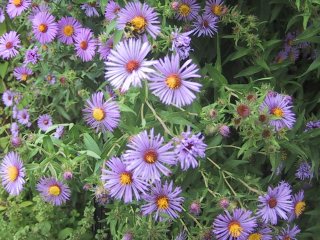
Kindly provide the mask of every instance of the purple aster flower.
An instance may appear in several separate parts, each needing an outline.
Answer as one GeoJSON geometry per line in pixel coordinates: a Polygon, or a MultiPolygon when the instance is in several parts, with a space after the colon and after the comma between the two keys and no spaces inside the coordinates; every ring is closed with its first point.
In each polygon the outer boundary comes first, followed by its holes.
{"type": "Polygon", "coordinates": [[[288,58],[288,52],[284,50],[283,50],[279,52],[276,57],[275,60],[276,63],[281,63],[288,58]]]}
{"type": "Polygon", "coordinates": [[[18,54],[18,49],[21,47],[20,42],[19,36],[16,31],[11,31],[8,33],[6,33],[1,36],[0,41],[0,57],[2,57],[4,59],[10,59],[14,57],[18,54]]]}
{"type": "Polygon", "coordinates": [[[219,206],[223,209],[227,209],[229,207],[230,203],[229,199],[224,197],[225,198],[220,199],[219,204],[219,206]]]}
{"type": "Polygon", "coordinates": [[[106,6],[105,13],[105,17],[108,21],[112,21],[114,19],[118,17],[118,14],[121,9],[118,3],[117,3],[112,0],[110,2],[109,0],[106,6]]]}
{"type": "Polygon", "coordinates": [[[200,92],[201,84],[187,80],[194,78],[201,77],[198,73],[199,69],[195,64],[193,64],[191,59],[187,60],[180,68],[180,59],[178,55],[172,55],[171,57],[167,56],[163,59],[160,59],[155,65],[157,72],[153,74],[149,80],[150,82],[149,86],[153,94],[159,97],[161,102],[170,105],[176,105],[177,107],[181,107],[186,105],[190,105],[194,100],[197,96],[193,92],[200,92]]]}
{"type": "Polygon", "coordinates": [[[23,165],[23,163],[20,157],[17,153],[13,152],[9,152],[4,158],[1,164],[0,169],[0,176],[2,180],[2,184],[7,192],[11,195],[16,196],[14,195],[19,195],[19,194],[22,190],[25,183],[24,176],[25,178],[25,169],[23,165]]]}
{"type": "Polygon", "coordinates": [[[11,142],[12,146],[16,148],[20,146],[21,144],[21,140],[19,136],[12,136],[11,138],[11,142]]]}
{"type": "Polygon", "coordinates": [[[93,34],[91,30],[86,28],[81,28],[77,33],[74,40],[75,40],[76,54],[77,56],[81,58],[83,62],[91,61],[95,55],[96,44],[96,40],[94,38],[93,34]]]}
{"type": "Polygon", "coordinates": [[[68,171],[66,171],[65,173],[64,171],[63,178],[66,180],[70,180],[74,177],[73,176],[72,172],[68,171]]]}
{"type": "Polygon", "coordinates": [[[179,137],[174,139],[174,141],[176,144],[175,148],[175,152],[177,156],[178,161],[180,162],[181,168],[182,170],[186,170],[190,168],[190,167],[195,168],[198,166],[198,162],[196,158],[201,156],[201,158],[205,157],[205,151],[207,146],[204,142],[204,135],[203,137],[201,133],[199,133],[195,135],[190,131],[190,126],[186,132],[182,132],[180,136],[179,137]]]}
{"type": "Polygon", "coordinates": [[[13,75],[15,76],[17,80],[22,81],[24,82],[28,80],[28,77],[32,75],[33,73],[31,69],[27,67],[23,66],[19,67],[16,67],[14,70],[13,75]]]}
{"type": "Polygon", "coordinates": [[[36,45],[33,49],[29,49],[26,51],[24,63],[26,64],[30,63],[34,64],[38,64],[36,63],[41,59],[41,55],[39,54],[39,50],[37,46],[36,45]]]}
{"type": "Polygon", "coordinates": [[[133,240],[134,238],[134,236],[132,232],[128,232],[124,234],[122,238],[122,240],[133,240]]]}
{"type": "Polygon", "coordinates": [[[200,5],[198,4],[196,0],[181,0],[179,3],[179,4],[176,11],[176,18],[179,20],[190,21],[196,18],[200,9],[200,5]]]}
{"type": "Polygon", "coordinates": [[[296,236],[300,231],[300,230],[295,224],[291,230],[289,225],[287,225],[287,228],[282,228],[281,232],[280,232],[279,236],[276,236],[276,239],[279,240],[297,240],[296,236]]]}
{"type": "Polygon", "coordinates": [[[172,41],[172,46],[171,50],[176,52],[179,56],[181,60],[184,60],[189,57],[189,54],[192,49],[190,48],[191,38],[188,36],[192,33],[191,31],[189,32],[179,33],[179,31],[177,29],[174,33],[173,31],[171,35],[172,41]]]}
{"type": "Polygon", "coordinates": [[[53,85],[56,81],[56,77],[54,75],[50,74],[48,74],[45,78],[47,82],[51,85],[53,85]]]}
{"type": "Polygon", "coordinates": [[[304,200],[304,191],[302,190],[295,194],[293,196],[293,209],[289,217],[289,221],[293,221],[295,219],[300,217],[301,215],[305,210],[306,206],[306,204],[304,200]]]}
{"type": "Polygon", "coordinates": [[[201,212],[201,205],[199,201],[194,201],[190,204],[189,208],[189,212],[194,215],[198,216],[201,212]]]}
{"type": "Polygon", "coordinates": [[[146,130],[133,137],[128,145],[129,150],[126,151],[124,155],[124,160],[128,166],[128,169],[133,171],[136,174],[144,179],[149,180],[160,180],[160,172],[167,176],[172,172],[163,164],[175,165],[176,163],[175,155],[172,149],[172,144],[170,143],[163,145],[164,139],[159,133],[156,137],[154,134],[154,130],[155,129],[151,128],[149,135],[146,130]]]}
{"type": "Polygon", "coordinates": [[[5,20],[5,14],[3,9],[1,7],[0,10],[0,23],[4,22],[5,20]]]}
{"type": "Polygon", "coordinates": [[[30,23],[31,22],[32,22],[35,16],[40,12],[51,12],[49,5],[45,2],[38,5],[39,4],[37,4],[33,6],[32,7],[32,11],[29,16],[30,23]]]}
{"type": "Polygon", "coordinates": [[[71,192],[70,191],[69,187],[61,182],[54,178],[41,178],[36,187],[45,202],[47,202],[53,205],[59,206],[66,202],[70,197],[71,192]]]}
{"type": "Polygon", "coordinates": [[[83,111],[84,115],[84,119],[88,125],[89,125],[94,129],[96,129],[96,132],[103,131],[101,132],[112,131],[118,126],[120,119],[120,110],[116,102],[112,101],[113,100],[104,101],[104,96],[102,92],[98,92],[91,95],[91,99],[88,99],[85,109],[83,111]]]}
{"type": "Polygon", "coordinates": [[[27,127],[30,123],[29,120],[30,116],[27,109],[21,109],[23,110],[19,110],[17,114],[17,119],[19,123],[23,125],[27,125],[27,127]]]}
{"type": "Polygon", "coordinates": [[[136,200],[140,200],[140,192],[144,193],[147,189],[146,184],[148,184],[131,171],[127,169],[129,168],[118,158],[114,157],[105,163],[109,169],[102,169],[102,174],[101,179],[105,182],[104,186],[109,192],[111,197],[115,197],[117,199],[123,199],[125,203],[132,202],[133,198],[133,193],[136,200]]]}
{"type": "Polygon", "coordinates": [[[272,231],[269,227],[265,226],[260,226],[262,227],[259,227],[255,230],[248,236],[247,240],[272,240],[272,231]]]}
{"type": "Polygon", "coordinates": [[[17,123],[15,122],[13,122],[10,127],[10,129],[12,136],[17,137],[19,134],[19,127],[17,123]]]}
{"type": "Polygon", "coordinates": [[[14,92],[10,91],[11,90],[7,90],[3,93],[2,98],[2,100],[5,106],[9,107],[13,105],[14,95],[15,95],[14,92]]]}
{"type": "Polygon", "coordinates": [[[41,44],[44,44],[49,43],[53,41],[57,33],[58,29],[57,22],[56,24],[54,16],[47,12],[40,12],[36,14],[32,20],[32,26],[35,37],[41,44]]]}
{"type": "Polygon", "coordinates": [[[151,35],[151,37],[155,39],[160,32],[160,29],[158,16],[154,9],[155,8],[150,7],[147,3],[141,3],[137,1],[133,1],[135,2],[130,2],[119,12],[117,22],[117,26],[119,30],[123,30],[129,23],[133,26],[134,30],[140,34],[142,34],[146,32],[151,35]]]}
{"type": "Polygon", "coordinates": [[[300,55],[299,49],[295,47],[292,47],[288,50],[286,50],[288,54],[288,58],[293,62],[295,62],[299,57],[299,53],[300,55]]]}
{"type": "Polygon", "coordinates": [[[10,18],[13,18],[17,16],[21,15],[21,13],[27,9],[31,4],[31,0],[9,0],[8,4],[7,5],[6,10],[10,18]]]}
{"type": "Polygon", "coordinates": [[[218,19],[219,18],[206,15],[202,15],[204,16],[199,16],[197,17],[195,23],[194,21],[193,28],[194,26],[193,34],[198,36],[198,37],[202,36],[206,36],[213,37],[216,32],[217,34],[217,25],[218,19]]]}
{"type": "Polygon", "coordinates": [[[306,128],[305,131],[308,131],[312,129],[320,128],[320,120],[316,120],[318,121],[311,121],[306,124],[306,128]]]}
{"type": "Polygon", "coordinates": [[[257,212],[257,216],[261,217],[264,223],[269,223],[276,225],[278,221],[278,216],[286,221],[288,218],[287,214],[293,209],[292,202],[291,189],[289,184],[282,182],[278,186],[274,188],[268,187],[268,193],[263,196],[259,196],[259,208],[257,212]]]}
{"type": "Polygon", "coordinates": [[[160,181],[156,181],[151,187],[149,194],[143,195],[143,198],[147,203],[141,207],[143,215],[147,215],[155,212],[155,220],[162,220],[164,216],[168,216],[173,219],[179,217],[178,213],[182,211],[182,206],[184,198],[180,196],[182,191],[180,187],[174,187],[172,180],[169,184],[167,181],[162,185],[160,181]]]}
{"type": "Polygon", "coordinates": [[[40,129],[41,130],[45,132],[49,129],[48,128],[52,126],[53,125],[52,121],[52,117],[48,114],[43,114],[45,115],[40,115],[38,119],[37,124],[40,129]]]}
{"type": "Polygon", "coordinates": [[[214,17],[219,17],[223,15],[226,11],[227,10],[225,6],[223,4],[225,3],[221,0],[208,0],[207,2],[206,0],[205,13],[206,15],[214,17]]]}
{"type": "Polygon", "coordinates": [[[293,42],[297,36],[297,32],[289,32],[285,37],[284,43],[284,47],[287,52],[294,44],[293,43],[293,42]]]}
{"type": "Polygon", "coordinates": [[[180,232],[175,239],[176,240],[187,240],[187,236],[188,237],[186,232],[184,230],[180,232]]]}
{"type": "Polygon", "coordinates": [[[96,8],[100,8],[100,5],[98,1],[92,1],[94,2],[86,3],[81,5],[81,9],[85,11],[86,16],[91,17],[98,17],[99,15],[99,13],[96,8]]]}
{"type": "Polygon", "coordinates": [[[299,166],[299,167],[296,172],[295,175],[298,179],[303,180],[307,179],[311,180],[313,177],[313,173],[310,165],[306,162],[302,162],[299,166]]]}
{"type": "Polygon", "coordinates": [[[112,37],[107,40],[106,41],[102,40],[99,39],[98,47],[98,51],[100,55],[100,59],[107,61],[108,59],[108,57],[111,51],[112,48],[113,50],[113,37],[112,37]]]}
{"type": "Polygon", "coordinates": [[[248,210],[248,211],[237,208],[233,210],[232,215],[227,211],[223,214],[218,215],[215,219],[213,223],[213,232],[218,240],[229,240],[233,239],[242,240],[247,240],[248,235],[251,233],[256,226],[256,219],[251,216],[252,212],[248,210]]]}
{"type": "Polygon", "coordinates": [[[274,127],[276,131],[278,131],[286,127],[290,129],[292,128],[296,120],[295,117],[294,113],[292,111],[292,104],[289,103],[286,96],[281,94],[276,93],[274,94],[269,94],[265,97],[264,101],[260,107],[260,111],[263,112],[268,112],[271,116],[271,120],[270,118],[269,124],[274,127]]]}
{"type": "Polygon", "coordinates": [[[58,21],[58,38],[61,42],[69,45],[74,43],[74,39],[76,35],[76,33],[80,30],[81,26],[81,25],[77,20],[72,17],[64,17],[58,21]]]}
{"type": "Polygon", "coordinates": [[[105,78],[110,82],[112,86],[123,91],[127,91],[132,84],[135,87],[141,87],[141,79],[149,79],[149,74],[155,71],[150,67],[157,62],[145,60],[146,55],[150,52],[151,48],[150,44],[147,42],[142,43],[141,39],[129,39],[129,40],[121,42],[117,45],[115,50],[111,50],[111,52],[108,57],[108,61],[105,62],[106,67],[106,71],[105,78]]]}
{"type": "Polygon", "coordinates": [[[64,133],[64,126],[58,126],[56,129],[55,134],[54,132],[54,137],[58,139],[60,139],[64,133]]]}

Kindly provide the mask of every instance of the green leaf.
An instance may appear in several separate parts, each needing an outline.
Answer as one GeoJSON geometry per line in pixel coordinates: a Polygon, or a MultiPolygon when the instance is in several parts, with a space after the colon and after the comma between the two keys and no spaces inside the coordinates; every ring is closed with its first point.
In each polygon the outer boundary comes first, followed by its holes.
{"type": "Polygon", "coordinates": [[[64,240],[68,238],[73,233],[73,229],[68,227],[66,228],[65,228],[58,233],[58,239],[60,240],[64,240]]]}
{"type": "Polygon", "coordinates": [[[250,76],[255,74],[263,70],[264,69],[260,66],[251,66],[241,71],[236,75],[235,74],[235,78],[244,77],[246,76],[250,76]]]}
{"type": "Polygon", "coordinates": [[[88,133],[84,133],[84,143],[87,149],[99,156],[99,159],[101,154],[102,153],[100,149],[98,144],[96,142],[88,133]]]}
{"type": "Polygon", "coordinates": [[[249,53],[253,50],[249,48],[237,47],[235,52],[231,53],[226,59],[224,62],[225,63],[229,61],[233,61],[249,54],[249,53]]]}
{"type": "Polygon", "coordinates": [[[31,201],[25,201],[21,203],[20,202],[19,207],[24,208],[22,207],[27,207],[33,204],[33,202],[31,201]]]}
{"type": "Polygon", "coordinates": [[[119,105],[120,111],[125,112],[130,112],[137,116],[137,113],[131,109],[131,108],[126,105],[122,103],[119,103],[119,105]]]}
{"type": "Polygon", "coordinates": [[[120,41],[122,37],[123,33],[123,31],[117,30],[116,30],[114,34],[113,42],[114,42],[113,46],[116,46],[120,41]]]}
{"type": "Polygon", "coordinates": [[[305,72],[301,75],[297,78],[300,78],[310,72],[319,68],[320,66],[320,58],[316,58],[309,67],[306,72],[305,72]]]}

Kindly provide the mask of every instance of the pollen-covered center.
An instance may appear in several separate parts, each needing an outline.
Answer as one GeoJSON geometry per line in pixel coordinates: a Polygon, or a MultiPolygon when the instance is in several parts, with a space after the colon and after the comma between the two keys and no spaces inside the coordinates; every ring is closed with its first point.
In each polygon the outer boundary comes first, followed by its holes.
{"type": "Polygon", "coordinates": [[[294,208],[296,216],[298,217],[304,212],[306,205],[307,204],[303,201],[299,201],[295,206],[295,210],[294,208]]]}
{"type": "Polygon", "coordinates": [[[16,5],[14,6],[18,7],[22,6],[23,0],[14,0],[12,1],[13,5],[16,5]]]}
{"type": "Polygon", "coordinates": [[[212,13],[218,16],[222,15],[222,11],[223,7],[220,5],[214,5],[212,8],[212,13]]]}
{"type": "Polygon", "coordinates": [[[49,194],[55,196],[59,196],[61,192],[61,190],[59,186],[55,185],[51,186],[50,186],[48,190],[49,194]]]}
{"type": "Polygon", "coordinates": [[[74,34],[74,29],[72,25],[66,25],[65,27],[64,25],[63,31],[64,35],[68,36],[68,37],[72,36],[73,32],[74,34]]]}
{"type": "Polygon", "coordinates": [[[144,161],[150,164],[152,164],[156,162],[158,157],[158,155],[156,151],[152,150],[149,150],[145,152],[144,157],[144,161]]]}
{"type": "Polygon", "coordinates": [[[38,26],[38,30],[43,33],[46,33],[48,29],[48,26],[45,24],[41,24],[38,26]]]}
{"type": "Polygon", "coordinates": [[[284,238],[284,240],[291,240],[291,237],[288,235],[287,234],[284,238]]]}
{"type": "Polygon", "coordinates": [[[28,77],[28,74],[25,74],[25,73],[21,75],[21,79],[22,81],[26,81],[28,77]]]}
{"type": "Polygon", "coordinates": [[[123,185],[128,185],[132,183],[132,174],[127,172],[124,172],[120,174],[120,183],[123,185]]]}
{"type": "Polygon", "coordinates": [[[94,108],[92,115],[94,119],[98,121],[102,121],[105,117],[105,113],[103,109],[99,108],[94,108]]]}
{"type": "Polygon", "coordinates": [[[167,196],[161,196],[157,198],[156,203],[158,208],[162,210],[165,210],[169,208],[169,200],[167,196]]]}
{"type": "Polygon", "coordinates": [[[86,50],[88,48],[88,44],[87,41],[84,41],[80,42],[80,47],[82,50],[86,50]]]}
{"type": "Polygon", "coordinates": [[[202,24],[204,28],[207,28],[209,26],[209,22],[206,20],[204,20],[202,24]]]}
{"type": "Polygon", "coordinates": [[[191,9],[189,5],[185,4],[181,4],[179,7],[179,10],[178,8],[180,15],[181,15],[185,17],[189,15],[191,11],[191,9]]]}
{"type": "Polygon", "coordinates": [[[282,109],[278,107],[276,107],[272,109],[271,112],[274,116],[279,117],[283,117],[284,115],[284,113],[282,109]]]}
{"type": "Polygon", "coordinates": [[[133,18],[130,22],[134,27],[137,30],[144,30],[147,24],[147,22],[145,18],[141,16],[137,16],[133,18]]]}
{"type": "Polygon", "coordinates": [[[269,207],[272,208],[276,207],[277,205],[277,200],[274,198],[270,198],[268,202],[269,207]]]}
{"type": "Polygon", "coordinates": [[[126,70],[130,73],[134,72],[133,71],[138,69],[140,65],[139,66],[139,62],[135,60],[133,60],[129,61],[126,65],[126,70]]]}
{"type": "Polygon", "coordinates": [[[254,234],[250,234],[248,238],[248,240],[262,240],[262,235],[259,233],[252,233],[254,234]]]}
{"type": "Polygon", "coordinates": [[[229,226],[228,224],[229,233],[232,237],[237,238],[240,236],[243,230],[243,229],[238,221],[233,221],[231,222],[230,222],[229,226]]]}
{"type": "Polygon", "coordinates": [[[13,47],[13,43],[11,42],[7,42],[5,46],[7,50],[8,49],[11,49],[13,47]]]}
{"type": "Polygon", "coordinates": [[[8,166],[8,176],[10,181],[12,182],[16,180],[18,178],[19,174],[18,168],[14,166],[10,166],[9,168],[8,166]]]}
{"type": "Polygon", "coordinates": [[[176,89],[180,87],[182,83],[181,78],[176,74],[172,74],[167,77],[165,81],[167,85],[170,89],[176,89]]]}

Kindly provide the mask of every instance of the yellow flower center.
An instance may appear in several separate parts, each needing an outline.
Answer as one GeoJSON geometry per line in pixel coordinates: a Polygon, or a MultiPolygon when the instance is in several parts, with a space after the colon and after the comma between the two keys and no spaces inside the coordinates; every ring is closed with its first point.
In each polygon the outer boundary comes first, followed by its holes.
{"type": "Polygon", "coordinates": [[[129,61],[126,65],[126,70],[130,73],[134,72],[133,71],[138,69],[139,67],[139,62],[135,61],[136,60],[133,60],[129,61]]]}
{"type": "Polygon", "coordinates": [[[303,201],[299,201],[295,206],[295,210],[294,208],[296,216],[298,217],[304,212],[306,205],[307,204],[303,201]]]}
{"type": "Polygon", "coordinates": [[[241,235],[243,229],[240,225],[239,222],[235,221],[233,221],[228,225],[229,233],[232,237],[237,238],[241,235]]]}
{"type": "Polygon", "coordinates": [[[121,173],[120,178],[120,183],[123,185],[128,185],[132,183],[132,177],[131,173],[123,172],[125,173],[121,173]]]}
{"type": "Polygon", "coordinates": [[[5,46],[7,50],[8,49],[11,49],[13,47],[13,43],[11,42],[7,42],[5,46]]]}
{"type": "Polygon", "coordinates": [[[88,44],[87,41],[82,41],[80,44],[80,48],[84,50],[85,50],[88,48],[88,44]]]}
{"type": "Polygon", "coordinates": [[[13,0],[12,2],[16,7],[20,7],[22,4],[22,0],[13,0]]]}
{"type": "Polygon", "coordinates": [[[50,186],[48,191],[50,195],[57,196],[59,196],[61,192],[61,190],[59,186],[55,185],[51,186],[50,186]]]}
{"type": "Polygon", "coordinates": [[[262,240],[262,235],[259,233],[252,233],[254,234],[250,234],[248,238],[248,240],[262,240]]]}
{"type": "Polygon", "coordinates": [[[180,87],[181,85],[181,81],[180,77],[176,74],[173,74],[171,75],[166,78],[166,82],[167,86],[171,89],[176,89],[180,87]]]}
{"type": "Polygon", "coordinates": [[[220,5],[214,5],[212,8],[212,13],[216,15],[217,16],[221,16],[222,15],[222,11],[223,7],[220,5]]]}
{"type": "Polygon", "coordinates": [[[144,30],[147,24],[147,23],[145,18],[141,16],[137,16],[135,17],[130,21],[132,25],[133,25],[136,30],[144,30]]]}
{"type": "Polygon", "coordinates": [[[181,4],[179,7],[179,10],[178,8],[180,15],[181,15],[185,17],[189,15],[191,11],[191,9],[189,5],[185,4],[181,4]]]}
{"type": "Polygon", "coordinates": [[[144,161],[150,164],[152,164],[156,162],[157,160],[158,155],[157,152],[156,152],[153,150],[148,150],[144,155],[144,161]]]}
{"type": "Polygon", "coordinates": [[[168,197],[164,196],[161,196],[157,198],[157,202],[156,203],[158,208],[162,210],[164,210],[168,209],[169,205],[169,201],[168,197]]]}
{"type": "Polygon", "coordinates": [[[72,25],[66,25],[65,27],[64,25],[63,32],[64,34],[69,37],[74,33],[74,29],[72,25]]]}
{"type": "Polygon", "coordinates": [[[102,121],[105,117],[105,112],[100,108],[94,108],[92,115],[94,119],[98,121],[102,121]]]}
{"type": "Polygon", "coordinates": [[[8,176],[10,181],[12,182],[16,180],[18,178],[19,174],[18,168],[14,166],[10,166],[9,168],[8,166],[8,176]]]}
{"type": "Polygon", "coordinates": [[[22,74],[21,76],[21,80],[24,81],[26,81],[28,76],[27,74],[22,74]]]}
{"type": "Polygon", "coordinates": [[[283,117],[284,113],[282,109],[278,107],[276,107],[272,109],[271,112],[273,115],[279,118],[283,117]]]}
{"type": "Polygon", "coordinates": [[[48,29],[48,26],[45,24],[41,24],[38,26],[38,30],[43,33],[46,33],[48,29]]]}

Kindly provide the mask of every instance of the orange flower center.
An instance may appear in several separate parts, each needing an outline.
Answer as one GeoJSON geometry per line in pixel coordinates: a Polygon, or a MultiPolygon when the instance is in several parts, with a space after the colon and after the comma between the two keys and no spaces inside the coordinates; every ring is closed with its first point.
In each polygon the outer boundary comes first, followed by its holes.
{"type": "Polygon", "coordinates": [[[144,30],[147,24],[147,23],[145,18],[141,16],[137,16],[135,17],[130,21],[132,25],[133,25],[136,30],[144,30]]]}
{"type": "Polygon", "coordinates": [[[241,235],[243,229],[240,225],[239,222],[235,221],[231,221],[233,222],[230,222],[229,226],[228,224],[229,233],[232,237],[237,238],[241,235]]]}
{"type": "Polygon", "coordinates": [[[253,233],[249,235],[248,240],[262,240],[262,235],[259,233],[253,233]]]}
{"type": "Polygon", "coordinates": [[[156,203],[158,208],[162,210],[165,210],[169,208],[169,201],[168,197],[164,196],[161,196],[157,198],[156,203]]]}
{"type": "Polygon", "coordinates": [[[218,16],[221,16],[222,14],[223,7],[220,5],[214,5],[212,8],[212,13],[218,16]]]}
{"type": "Polygon", "coordinates": [[[22,74],[21,76],[21,80],[24,81],[26,81],[28,77],[28,75],[26,74],[22,74]]]}
{"type": "Polygon", "coordinates": [[[282,118],[284,114],[283,110],[281,108],[277,107],[276,107],[272,109],[271,112],[273,115],[279,118],[282,118]]]}
{"type": "Polygon", "coordinates": [[[171,89],[176,89],[180,87],[181,85],[181,81],[180,77],[176,74],[173,74],[171,75],[166,78],[166,82],[167,86],[171,89]]]}
{"type": "Polygon", "coordinates": [[[128,185],[132,183],[132,174],[127,172],[123,172],[125,173],[121,173],[120,178],[120,183],[123,185],[128,185]]]}
{"type": "Polygon", "coordinates": [[[49,194],[55,196],[59,196],[61,192],[61,190],[59,186],[55,185],[51,186],[50,186],[48,190],[49,194]]]}
{"type": "Polygon", "coordinates": [[[284,237],[284,240],[291,240],[291,237],[287,235],[284,237]]]}
{"type": "Polygon", "coordinates": [[[104,113],[103,109],[99,108],[94,108],[92,115],[94,119],[98,121],[102,121],[105,117],[105,111],[104,113]]]}
{"type": "Polygon", "coordinates": [[[18,7],[22,6],[22,2],[24,1],[20,0],[14,0],[12,1],[13,5],[16,5],[14,6],[18,7]]]}
{"type": "Polygon", "coordinates": [[[178,12],[179,10],[180,15],[182,15],[184,17],[188,16],[190,14],[191,10],[190,6],[186,4],[181,4],[179,7],[178,12]]]}
{"type": "Polygon", "coordinates": [[[126,70],[130,73],[134,72],[133,71],[138,69],[139,67],[139,62],[135,61],[136,60],[133,60],[129,61],[126,65],[126,70]]]}
{"type": "Polygon", "coordinates": [[[48,26],[45,24],[41,24],[38,26],[38,30],[43,33],[46,33],[48,29],[48,26]]]}
{"type": "Polygon", "coordinates": [[[11,49],[13,47],[13,43],[11,42],[7,42],[5,46],[6,46],[6,49],[11,49]]]}
{"type": "Polygon", "coordinates": [[[65,27],[64,25],[63,32],[64,34],[69,37],[72,36],[73,32],[74,34],[74,29],[72,25],[66,25],[65,27]]]}
{"type": "Polygon", "coordinates": [[[304,212],[306,205],[307,204],[303,201],[299,201],[295,206],[295,210],[294,208],[296,216],[298,217],[304,212]]]}
{"type": "Polygon", "coordinates": [[[276,207],[277,205],[277,200],[274,198],[270,198],[268,202],[269,207],[272,208],[276,207]]]}
{"type": "Polygon", "coordinates": [[[9,168],[8,166],[8,176],[10,181],[12,182],[16,180],[18,178],[19,174],[18,168],[14,166],[10,166],[9,168]]]}
{"type": "Polygon", "coordinates": [[[88,44],[87,41],[82,41],[80,44],[80,48],[84,50],[85,50],[88,48],[88,44]]]}
{"type": "Polygon", "coordinates": [[[156,162],[157,160],[158,155],[157,152],[156,152],[153,150],[148,150],[144,155],[144,161],[150,164],[152,164],[156,162]]]}

